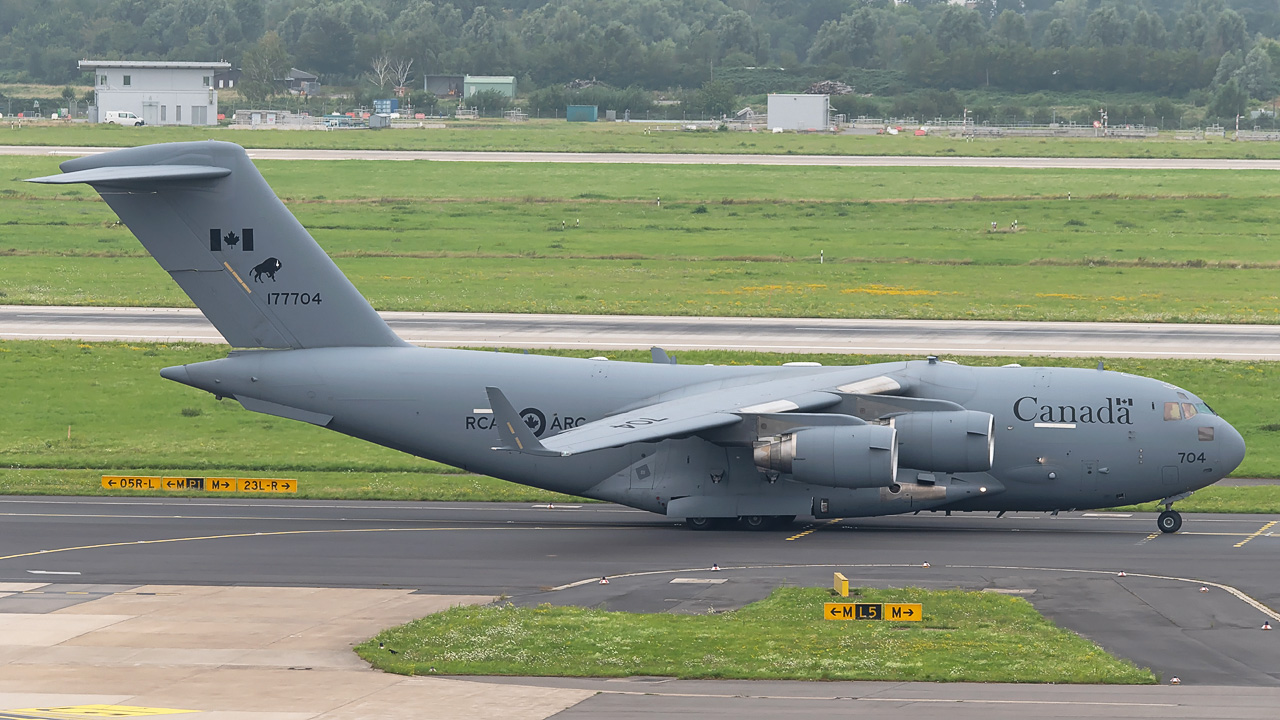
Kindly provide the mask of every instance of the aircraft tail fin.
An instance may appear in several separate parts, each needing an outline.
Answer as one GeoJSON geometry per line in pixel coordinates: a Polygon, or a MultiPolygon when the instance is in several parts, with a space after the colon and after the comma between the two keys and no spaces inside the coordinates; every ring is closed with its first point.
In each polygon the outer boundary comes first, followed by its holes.
{"type": "Polygon", "coordinates": [[[404,345],[272,191],[242,148],[232,143],[208,141],[149,145],[70,160],[60,164],[64,174],[30,180],[50,184],[85,183],[92,186],[229,342],[235,347],[296,348],[404,345]]]}

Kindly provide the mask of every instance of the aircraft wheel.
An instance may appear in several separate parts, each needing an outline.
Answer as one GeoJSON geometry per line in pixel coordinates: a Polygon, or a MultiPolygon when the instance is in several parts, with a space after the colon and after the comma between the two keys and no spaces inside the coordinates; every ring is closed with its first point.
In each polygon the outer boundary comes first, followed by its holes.
{"type": "Polygon", "coordinates": [[[1166,510],[1159,515],[1157,522],[1159,529],[1164,533],[1175,533],[1182,527],[1182,519],[1179,512],[1171,510],[1166,510]]]}
{"type": "Polygon", "coordinates": [[[717,518],[695,517],[689,517],[685,521],[688,528],[692,530],[703,531],[714,529],[719,525],[717,518]]]}
{"type": "Polygon", "coordinates": [[[742,516],[738,518],[739,522],[748,529],[753,530],[766,530],[771,528],[774,524],[772,516],[750,515],[752,516],[742,516]]]}

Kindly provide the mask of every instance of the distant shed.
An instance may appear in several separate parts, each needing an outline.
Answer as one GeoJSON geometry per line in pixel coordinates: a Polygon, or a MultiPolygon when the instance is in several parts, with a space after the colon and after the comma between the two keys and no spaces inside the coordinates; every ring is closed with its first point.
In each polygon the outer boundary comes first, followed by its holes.
{"type": "Polygon", "coordinates": [[[568,105],[566,112],[566,120],[570,122],[598,122],[598,106],[592,105],[568,105]]]}
{"type": "Polygon", "coordinates": [[[424,90],[440,97],[462,97],[465,75],[424,75],[424,90]]]}
{"type": "Polygon", "coordinates": [[[463,97],[470,97],[480,91],[495,91],[509,98],[514,98],[516,94],[516,78],[512,76],[474,76],[468,75],[464,77],[463,90],[463,97]]]}
{"type": "Polygon", "coordinates": [[[767,127],[771,130],[776,129],[798,131],[824,131],[830,129],[830,104],[828,95],[810,94],[769,94],[768,99],[767,127]]]}

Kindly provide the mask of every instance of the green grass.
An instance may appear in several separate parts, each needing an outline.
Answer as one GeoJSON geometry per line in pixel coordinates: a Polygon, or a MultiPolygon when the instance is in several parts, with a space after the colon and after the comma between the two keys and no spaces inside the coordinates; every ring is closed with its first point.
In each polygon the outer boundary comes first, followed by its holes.
{"type": "MultiPolygon", "coordinates": [[[[1259,486],[1225,487],[1212,486],[1195,492],[1190,498],[1178,501],[1175,509],[1184,513],[1226,513],[1249,514],[1273,514],[1280,513],[1280,486],[1259,486]]],[[[1114,509],[1132,512],[1158,512],[1164,509],[1158,502],[1139,504],[1114,509]]]]}
{"type": "MultiPolygon", "coordinates": [[[[944,266],[912,263],[824,264],[655,260],[556,260],[519,262],[507,258],[344,258],[337,265],[379,310],[863,318],[1266,323],[1280,322],[1280,298],[1269,287],[1277,280],[1274,270],[1192,269],[1067,266],[944,266]]],[[[30,257],[18,262],[5,258],[6,274],[0,278],[0,300],[8,304],[191,306],[178,288],[152,260],[141,258],[30,257]]]]}
{"type": "MultiPolygon", "coordinates": [[[[1267,174],[1243,172],[1008,171],[977,169],[866,169],[453,164],[345,162],[262,162],[264,172],[294,212],[378,309],[714,315],[1168,321],[1274,323],[1280,321],[1280,295],[1275,291],[1277,202],[1267,174]],[[1014,218],[1021,231],[1005,231],[1014,218]]],[[[19,179],[57,171],[52,158],[7,158],[0,189],[0,246],[7,272],[0,276],[0,302],[15,304],[186,306],[190,303],[89,189],[33,186],[19,179]]]]}
{"type": "Polygon", "coordinates": [[[888,136],[659,131],[646,132],[657,123],[571,123],[553,120],[535,120],[525,123],[486,120],[470,122],[448,122],[443,129],[326,132],[312,131],[244,130],[226,128],[166,127],[128,128],[87,124],[25,126],[18,130],[0,126],[0,145],[41,145],[135,146],[150,143],[214,139],[235,142],[247,147],[268,148],[499,151],[709,153],[855,155],[1018,156],[1081,157],[1178,157],[1280,158],[1280,143],[1236,143],[1222,138],[1191,142],[1176,140],[1172,131],[1155,140],[1038,139],[1034,138],[967,141],[940,135],[915,137],[909,133],[888,136]]]}
{"type": "Polygon", "coordinates": [[[924,603],[925,620],[919,623],[835,622],[821,619],[823,603],[835,600],[829,590],[781,587],[765,599],[733,612],[704,615],[638,614],[546,605],[533,608],[506,606],[457,607],[381,633],[355,648],[358,654],[379,669],[408,675],[451,674],[613,677],[648,675],[678,678],[1148,684],[1157,682],[1152,672],[1113,657],[1088,640],[1053,625],[1023,599],[981,592],[861,589],[851,593],[850,601],[924,603]]]}
{"type": "MultiPolygon", "coordinates": [[[[561,501],[561,496],[478,476],[306,424],[245,411],[236,403],[160,379],[159,368],[226,356],[225,346],[192,344],[82,343],[71,341],[0,341],[0,396],[5,398],[5,422],[0,424],[0,469],[0,494],[113,494],[99,486],[102,474],[141,474],[191,476],[291,477],[302,480],[301,497],[449,500],[561,501]]],[[[1273,398],[1280,396],[1280,363],[1254,363],[1207,360],[1106,360],[1107,368],[1159,378],[1197,393],[1243,433],[1250,453],[1235,475],[1247,477],[1280,477],[1280,427],[1271,421],[1273,398]]],[[[1280,488],[1210,488],[1179,504],[1181,511],[1280,513],[1280,488]]],[[[775,365],[792,359],[832,365],[887,361],[898,357],[878,356],[691,351],[678,353],[682,363],[775,365]]],[[[1097,359],[996,358],[959,358],[966,364],[993,365],[1008,363],[1093,367],[1097,359]]],[[[584,357],[603,354],[617,360],[647,361],[648,353],[584,350],[543,353],[584,357]]]]}

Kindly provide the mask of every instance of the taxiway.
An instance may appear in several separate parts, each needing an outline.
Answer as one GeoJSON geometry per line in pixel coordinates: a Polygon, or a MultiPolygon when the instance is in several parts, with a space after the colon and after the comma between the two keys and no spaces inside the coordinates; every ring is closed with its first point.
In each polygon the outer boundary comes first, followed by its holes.
{"type": "MultiPolygon", "coordinates": [[[[17,593],[0,599],[0,612],[58,611],[121,587],[174,585],[399,588],[440,595],[505,596],[517,604],[561,603],[650,612],[703,612],[741,607],[781,585],[828,585],[835,570],[866,586],[958,587],[1022,595],[1055,621],[1164,676],[1180,676],[1180,688],[1056,688],[878,683],[696,683],[663,679],[620,681],[519,679],[520,686],[604,690],[566,711],[566,717],[626,718],[655,713],[696,713],[712,717],[768,717],[785,707],[788,713],[820,718],[837,708],[883,717],[1024,717],[1029,713],[1069,716],[1172,717],[1266,717],[1280,698],[1280,635],[1258,629],[1264,621],[1280,624],[1280,592],[1272,573],[1280,539],[1265,516],[1188,515],[1181,534],[1160,535],[1150,515],[1113,513],[911,516],[799,524],[787,531],[694,533],[658,516],[603,503],[548,507],[507,504],[137,498],[0,498],[0,583],[59,582],[41,595],[17,593]],[[78,594],[58,593],[57,587],[74,587],[78,594]]],[[[480,678],[466,682],[499,683],[512,681],[480,678]]]]}

